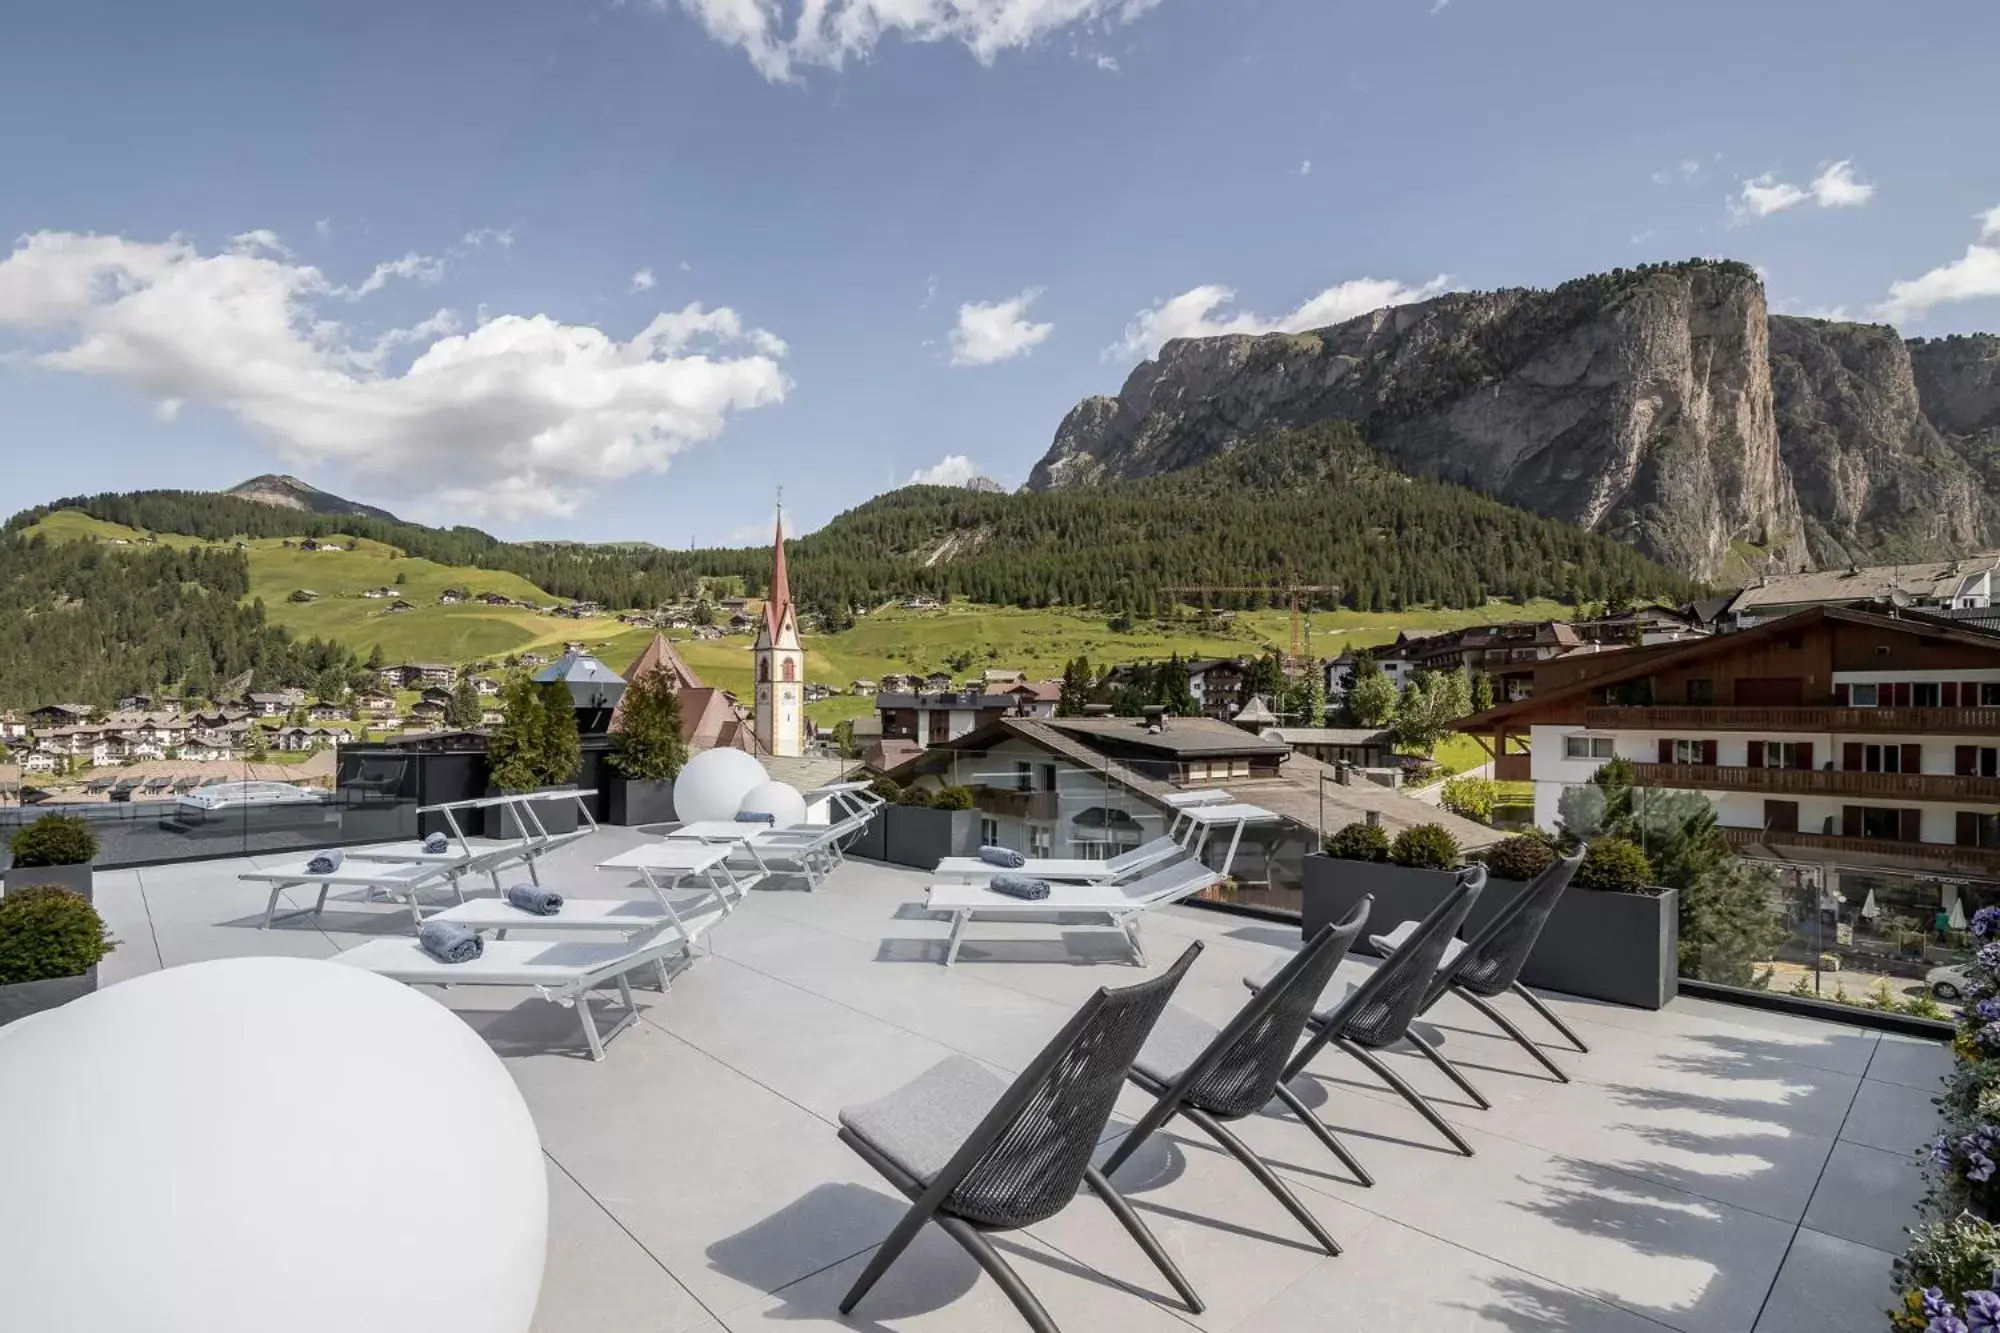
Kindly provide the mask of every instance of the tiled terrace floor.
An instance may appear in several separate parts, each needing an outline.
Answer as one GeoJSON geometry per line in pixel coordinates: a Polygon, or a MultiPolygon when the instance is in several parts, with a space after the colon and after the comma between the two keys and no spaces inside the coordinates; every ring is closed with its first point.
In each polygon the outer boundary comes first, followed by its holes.
{"type": "MultiPolygon", "coordinates": [[[[1594,1050],[1558,1056],[1577,1081],[1558,1085],[1454,1000],[1425,1025],[1495,1101],[1475,1110],[1419,1059],[1391,1057],[1476,1144],[1471,1160],[1445,1149],[1411,1111],[1340,1056],[1324,1056],[1302,1090],[1378,1177],[1372,1190],[1353,1185],[1297,1123],[1264,1115],[1239,1126],[1347,1248],[1325,1257],[1233,1161],[1181,1126],[1138,1154],[1117,1179],[1208,1301],[1206,1314],[1191,1317],[1097,1201],[1086,1196],[1049,1224],[1001,1238],[1001,1248],[1067,1330],[1370,1328],[1825,1333],[1880,1329],[1891,1257],[1920,1190],[1910,1154],[1932,1121],[1928,1098],[1947,1062],[1937,1046],[1685,999],[1657,1014],[1556,1000],[1594,1050]]],[[[834,1307],[903,1205],[834,1135],[837,1110],[891,1090],[954,1050],[1012,1074],[1094,987],[1138,978],[1110,934],[1084,927],[977,925],[956,968],[938,967],[945,927],[920,912],[922,875],[850,862],[819,892],[760,889],[712,935],[713,951],[680,974],[670,995],[639,991],[645,1018],[615,1039],[602,1065],[583,1057],[573,1014],[505,992],[436,992],[504,1055],[539,1125],[550,1169],[551,1244],[537,1327],[542,1333],[692,1333],[794,1324],[1016,1333],[1025,1326],[992,1282],[932,1227],[846,1322],[834,1307]]],[[[103,969],[104,981],[216,956],[266,953],[317,956],[409,924],[399,908],[354,903],[258,932],[264,890],[234,880],[245,861],[99,873],[96,898],[123,945],[103,969]]],[[[1298,944],[1295,930],[1185,908],[1148,928],[1153,966],[1165,966],[1193,938],[1207,943],[1177,1002],[1221,1022],[1245,999],[1240,982],[1298,944]]],[[[621,881],[590,866],[636,838],[607,830],[554,856],[544,878],[580,895],[621,895],[621,881]]],[[[1145,1103],[1129,1089],[1121,1112],[1135,1116],[1145,1103]]]]}

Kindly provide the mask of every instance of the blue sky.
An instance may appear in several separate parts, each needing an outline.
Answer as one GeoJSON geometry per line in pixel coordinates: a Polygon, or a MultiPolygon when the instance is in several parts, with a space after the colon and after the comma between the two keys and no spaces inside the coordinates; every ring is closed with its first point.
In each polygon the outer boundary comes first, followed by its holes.
{"type": "Polygon", "coordinates": [[[472,522],[502,535],[715,543],[765,529],[776,485],[803,527],[952,459],[1018,485],[1078,398],[1115,391],[1134,363],[1167,334],[1298,325],[1447,287],[1537,285],[1640,260],[1722,253],[1763,267],[1775,310],[1895,318],[1908,334],[2000,329],[1999,112],[1990,94],[2000,12],[1989,0],[1617,3],[1589,0],[824,0],[821,25],[799,33],[799,0],[495,0],[143,6],[74,0],[10,18],[0,63],[0,447],[0,510],[81,491],[175,485],[207,489],[276,469],[431,522],[472,522]]]}

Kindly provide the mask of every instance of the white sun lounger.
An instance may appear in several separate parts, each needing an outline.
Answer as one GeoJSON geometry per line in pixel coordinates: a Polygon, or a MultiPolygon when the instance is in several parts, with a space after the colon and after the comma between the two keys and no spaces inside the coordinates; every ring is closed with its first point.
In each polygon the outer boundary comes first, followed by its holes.
{"type": "Polygon", "coordinates": [[[428,851],[420,838],[348,849],[345,856],[350,860],[415,865],[453,866],[460,875],[483,874],[489,878],[496,893],[501,891],[500,872],[516,865],[525,866],[531,878],[539,882],[533,861],[545,849],[526,839],[499,840],[473,837],[447,838],[446,848],[440,852],[428,851]]]}
{"type": "Polygon", "coordinates": [[[311,857],[284,865],[244,872],[238,878],[246,882],[270,884],[270,895],[260,930],[271,927],[280,895],[290,888],[318,888],[316,904],[290,915],[320,915],[332,888],[359,887],[370,900],[378,893],[407,903],[414,923],[423,921],[417,894],[426,889],[448,889],[460,903],[465,899],[457,878],[463,866],[455,861],[438,864],[398,864],[346,859],[331,873],[317,874],[308,869],[311,857]]]}
{"type": "Polygon", "coordinates": [[[597,864],[599,871],[635,871],[656,898],[678,887],[686,877],[699,872],[716,895],[726,913],[733,910],[760,877],[741,878],[726,862],[734,848],[730,844],[687,842],[651,841],[634,846],[597,864]]]}
{"type": "Polygon", "coordinates": [[[616,942],[549,942],[497,940],[487,942],[481,958],[451,965],[432,957],[414,938],[376,939],[339,953],[330,961],[366,970],[412,985],[483,985],[532,987],[541,998],[576,1009],[593,1059],[603,1060],[603,1042],[636,1020],[636,1006],[631,992],[630,974],[639,969],[661,965],[668,954],[687,951],[691,942],[671,923],[663,923],[633,939],[616,942]],[[616,984],[625,1009],[609,1032],[601,1033],[587,1003],[589,991],[608,984],[616,984]]]}
{"type": "Polygon", "coordinates": [[[943,965],[950,966],[955,960],[967,924],[974,918],[1029,918],[1061,913],[1100,915],[1122,932],[1138,964],[1144,967],[1145,957],[1139,934],[1139,918],[1147,911],[1179,901],[1222,881],[1225,876],[1194,861],[1176,862],[1125,885],[1052,884],[1049,897],[1038,900],[1019,899],[976,885],[942,884],[929,887],[926,904],[929,911],[949,913],[953,920],[943,965]]]}
{"type": "Polygon", "coordinates": [[[670,842],[692,842],[741,847],[754,861],[760,878],[769,876],[774,865],[793,868],[805,878],[810,889],[816,890],[837,859],[836,841],[840,835],[835,825],[799,824],[776,828],[770,825],[732,821],[695,821],[664,832],[663,836],[670,842]]]}
{"type": "Polygon", "coordinates": [[[976,877],[983,880],[997,874],[1015,874],[1039,879],[1105,883],[1131,878],[1167,860],[1181,856],[1183,849],[1173,838],[1162,836],[1110,859],[1054,858],[1028,859],[1022,867],[1012,868],[995,865],[978,857],[946,857],[937,864],[935,874],[954,875],[967,882],[976,877]]]}
{"type": "Polygon", "coordinates": [[[632,933],[668,922],[683,926],[683,933],[692,943],[699,933],[685,926],[686,911],[678,912],[668,894],[680,888],[692,876],[702,876],[700,887],[718,909],[713,918],[718,920],[734,906],[730,890],[734,882],[723,865],[728,849],[721,847],[687,846],[659,849],[673,854],[654,858],[644,878],[650,892],[647,897],[627,900],[567,897],[557,914],[544,916],[520,909],[504,898],[471,898],[430,918],[493,933],[496,939],[505,939],[509,929],[527,929],[558,933],[632,933]]]}

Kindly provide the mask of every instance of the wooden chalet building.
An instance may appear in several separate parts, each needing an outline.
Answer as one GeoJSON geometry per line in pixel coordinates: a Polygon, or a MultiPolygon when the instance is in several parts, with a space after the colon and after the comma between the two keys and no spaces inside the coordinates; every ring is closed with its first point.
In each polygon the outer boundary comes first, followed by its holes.
{"type": "Polygon", "coordinates": [[[2000,634],[1920,613],[1819,606],[1731,634],[1559,658],[1537,664],[1531,696],[1477,713],[1460,724],[1495,756],[1497,778],[1533,781],[1536,824],[1553,829],[1564,790],[1585,783],[1614,756],[1634,762],[1639,787],[1702,792],[1731,841],[1756,856],[1822,867],[1829,872],[1885,872],[2000,882],[2000,634]]]}

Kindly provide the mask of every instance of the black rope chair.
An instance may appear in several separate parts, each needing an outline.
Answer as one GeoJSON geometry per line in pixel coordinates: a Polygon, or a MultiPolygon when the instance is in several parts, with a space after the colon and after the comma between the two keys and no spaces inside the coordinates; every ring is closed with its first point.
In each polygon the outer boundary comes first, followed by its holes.
{"type": "Polygon", "coordinates": [[[986,1238],[986,1233],[1029,1227],[1061,1212],[1087,1182],[1195,1313],[1204,1310],[1199,1297],[1131,1206],[1091,1162],[1130,1067],[1202,945],[1196,941],[1162,976],[1116,990],[1100,987],[1011,1086],[966,1056],[948,1058],[902,1089],[872,1103],[842,1112],[840,1138],[914,1203],[887,1237],[839,1307],[848,1315],[928,1222],[935,1222],[990,1274],[1037,1333],[1059,1333],[1043,1306],[986,1238]]]}
{"type": "Polygon", "coordinates": [[[1260,1157],[1220,1123],[1251,1116],[1277,1097],[1367,1186],[1374,1182],[1337,1138],[1283,1082],[1282,1076],[1320,994],[1366,923],[1371,901],[1365,898],[1341,923],[1325,925],[1222,1030],[1176,1008],[1168,1007],[1128,1075],[1131,1082],[1158,1098],[1103,1165],[1105,1176],[1112,1176],[1148,1138],[1178,1115],[1189,1120],[1238,1160],[1331,1255],[1341,1254],[1341,1247],[1260,1157]]]}

